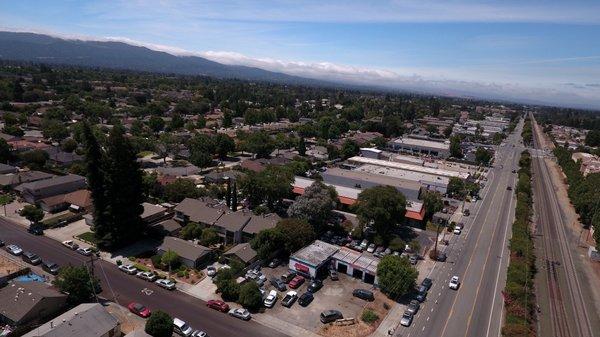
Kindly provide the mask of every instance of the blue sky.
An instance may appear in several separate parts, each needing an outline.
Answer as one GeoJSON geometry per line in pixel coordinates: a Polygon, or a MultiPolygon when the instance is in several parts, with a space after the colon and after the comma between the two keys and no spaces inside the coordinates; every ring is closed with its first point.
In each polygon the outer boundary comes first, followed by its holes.
{"type": "Polygon", "coordinates": [[[197,54],[223,63],[249,65],[296,75],[451,94],[538,101],[554,104],[600,108],[600,1],[509,0],[495,1],[451,0],[319,1],[281,0],[113,1],[0,1],[0,29],[32,31],[73,38],[121,40],[179,54],[197,54]]]}

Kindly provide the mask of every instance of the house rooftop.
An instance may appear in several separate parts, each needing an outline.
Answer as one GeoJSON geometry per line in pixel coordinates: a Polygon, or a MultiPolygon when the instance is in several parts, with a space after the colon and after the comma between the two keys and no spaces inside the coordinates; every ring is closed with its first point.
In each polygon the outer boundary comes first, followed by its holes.
{"type": "Polygon", "coordinates": [[[23,337],[79,337],[83,336],[90,337],[101,337],[106,336],[108,332],[120,325],[120,322],[112,315],[100,304],[96,303],[83,303],[72,309],[27,333],[23,337]]]}
{"type": "Polygon", "coordinates": [[[244,211],[230,212],[224,214],[216,221],[214,225],[226,229],[227,231],[236,232],[241,231],[248,223],[252,217],[252,213],[247,211],[243,210],[244,211]]]}
{"type": "Polygon", "coordinates": [[[212,251],[210,248],[203,246],[195,244],[195,243],[178,238],[168,236],[163,239],[162,245],[158,249],[165,252],[170,250],[176,252],[180,256],[185,259],[194,261],[199,258],[204,256],[212,251]]]}
{"type": "Polygon", "coordinates": [[[62,297],[66,297],[66,296],[50,286],[44,283],[38,282],[26,282],[14,281],[0,290],[0,313],[14,322],[19,322],[41,301],[45,298],[62,297]]]}
{"type": "Polygon", "coordinates": [[[175,207],[175,211],[182,213],[187,216],[188,216],[190,221],[212,225],[223,215],[227,208],[217,204],[211,204],[205,200],[186,198],[175,207]]]}
{"type": "Polygon", "coordinates": [[[274,213],[262,215],[254,215],[243,229],[243,232],[250,234],[257,234],[262,230],[274,228],[278,222],[282,218],[274,213]]]}
{"type": "Polygon", "coordinates": [[[225,255],[231,256],[232,255],[236,256],[242,261],[245,263],[248,263],[252,261],[257,255],[256,251],[255,250],[251,248],[250,243],[242,243],[235,246],[226,252],[225,251],[225,255]]]}

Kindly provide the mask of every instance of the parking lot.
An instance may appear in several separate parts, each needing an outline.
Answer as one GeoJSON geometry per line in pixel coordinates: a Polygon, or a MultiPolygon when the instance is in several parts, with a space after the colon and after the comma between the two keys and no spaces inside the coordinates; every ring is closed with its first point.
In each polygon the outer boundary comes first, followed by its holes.
{"type": "MultiPolygon", "coordinates": [[[[287,291],[293,290],[297,292],[299,296],[308,290],[307,288],[310,283],[308,279],[297,289],[289,289],[285,292],[278,292],[279,297],[277,302],[273,308],[265,310],[265,315],[270,315],[294,325],[300,326],[310,331],[317,332],[321,329],[323,325],[320,321],[320,312],[332,309],[339,310],[345,318],[360,318],[363,309],[369,302],[363,300],[352,296],[353,289],[361,288],[374,291],[376,297],[386,297],[378,291],[374,290],[372,286],[361,281],[340,273],[338,282],[326,278],[323,282],[323,287],[314,294],[314,299],[308,306],[304,307],[300,306],[297,301],[293,304],[291,308],[287,308],[281,305],[281,301],[287,291]]],[[[262,269],[268,280],[272,277],[279,278],[288,271],[287,265],[272,269],[267,267],[262,269]]],[[[267,292],[275,288],[267,282],[265,285],[267,292]]]]}

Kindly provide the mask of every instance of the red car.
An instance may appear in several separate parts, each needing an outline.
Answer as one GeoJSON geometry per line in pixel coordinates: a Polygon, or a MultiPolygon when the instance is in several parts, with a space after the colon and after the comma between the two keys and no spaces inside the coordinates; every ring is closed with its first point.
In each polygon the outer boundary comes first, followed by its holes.
{"type": "Polygon", "coordinates": [[[304,282],[305,281],[304,277],[298,275],[293,278],[288,285],[290,288],[295,289],[299,288],[304,282]]]}
{"type": "Polygon", "coordinates": [[[210,300],[208,301],[207,302],[207,307],[223,312],[227,312],[229,311],[229,307],[228,304],[221,300],[210,300]]]}
{"type": "Polygon", "coordinates": [[[133,302],[128,305],[128,309],[133,313],[143,318],[146,318],[150,316],[151,312],[148,308],[141,304],[139,303],[133,302]]]}

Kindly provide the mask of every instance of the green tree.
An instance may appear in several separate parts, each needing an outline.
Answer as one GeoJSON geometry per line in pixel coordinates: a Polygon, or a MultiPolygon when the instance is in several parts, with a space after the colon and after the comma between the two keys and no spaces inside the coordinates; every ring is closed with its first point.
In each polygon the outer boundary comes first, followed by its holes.
{"type": "Polygon", "coordinates": [[[443,133],[446,138],[449,138],[451,136],[453,129],[452,125],[447,126],[444,130],[443,133]]]}
{"type": "Polygon", "coordinates": [[[214,143],[215,141],[216,152],[219,157],[219,159],[224,160],[226,159],[229,152],[233,152],[235,149],[235,144],[233,139],[227,135],[225,134],[219,133],[215,138],[214,143]]]}
{"type": "Polygon", "coordinates": [[[222,126],[222,127],[227,128],[231,127],[233,123],[232,122],[232,117],[231,113],[227,110],[226,109],[223,115],[222,126]]]}
{"type": "Polygon", "coordinates": [[[12,146],[9,144],[4,139],[0,138],[0,162],[5,163],[9,162],[12,158],[13,157],[12,152],[12,146]]]}
{"type": "Polygon", "coordinates": [[[180,232],[181,237],[185,240],[199,239],[201,237],[203,229],[203,226],[199,224],[194,222],[190,222],[185,226],[181,229],[181,234],[180,232]]]}
{"type": "Polygon", "coordinates": [[[594,147],[600,146],[600,130],[590,130],[587,134],[585,139],[585,143],[587,146],[594,147]]]}
{"type": "Polygon", "coordinates": [[[451,177],[448,184],[447,189],[447,195],[452,196],[460,198],[464,197],[466,194],[466,190],[465,183],[462,179],[455,177],[451,177]]]}
{"type": "Polygon", "coordinates": [[[0,205],[3,206],[4,212],[4,216],[7,216],[6,207],[7,204],[9,204],[14,201],[15,197],[13,194],[8,194],[8,193],[6,194],[1,194],[0,197],[0,205]]]}
{"type": "Polygon", "coordinates": [[[239,297],[240,289],[240,285],[236,282],[234,271],[230,269],[222,269],[218,271],[216,276],[214,282],[217,288],[217,292],[221,293],[221,297],[226,301],[237,301],[239,297]]]}
{"type": "Polygon", "coordinates": [[[360,147],[355,141],[349,139],[344,142],[340,151],[342,158],[345,159],[355,156],[359,153],[360,147]]]}
{"type": "Polygon", "coordinates": [[[492,158],[492,152],[482,147],[478,147],[475,153],[475,158],[477,163],[481,165],[488,165],[490,162],[492,158]]]}
{"type": "Polygon", "coordinates": [[[158,310],[152,312],[150,316],[146,322],[145,328],[145,332],[150,335],[154,337],[171,337],[173,334],[173,318],[165,312],[158,310]]]}
{"type": "Polygon", "coordinates": [[[148,121],[148,125],[153,132],[157,133],[163,129],[165,125],[165,121],[160,117],[156,116],[151,116],[149,120],[148,121]]]}
{"type": "Polygon", "coordinates": [[[419,272],[409,263],[408,259],[393,255],[387,255],[381,259],[377,267],[377,274],[381,291],[387,295],[390,299],[396,299],[405,295],[413,289],[419,272]]]}
{"type": "Polygon", "coordinates": [[[68,153],[70,153],[74,152],[77,148],[78,144],[77,141],[72,138],[67,138],[69,139],[64,140],[61,145],[62,150],[68,153]]]}
{"type": "Polygon", "coordinates": [[[323,228],[330,216],[337,203],[338,197],[337,193],[334,188],[328,186],[319,181],[316,181],[304,190],[304,194],[297,198],[287,211],[288,215],[293,218],[305,219],[314,226],[319,231],[323,228]]]}
{"type": "Polygon", "coordinates": [[[298,153],[302,156],[305,156],[306,154],[306,146],[305,142],[304,137],[300,137],[298,141],[297,149],[298,153]]]}
{"type": "Polygon", "coordinates": [[[246,138],[244,141],[244,149],[249,152],[256,154],[256,158],[268,158],[275,147],[274,143],[270,136],[264,131],[259,131],[246,136],[246,138]]]}
{"type": "Polygon", "coordinates": [[[170,270],[176,269],[180,265],[181,261],[179,255],[175,252],[171,250],[167,250],[169,251],[164,252],[162,256],[161,257],[161,264],[170,270]]]}
{"type": "Polygon", "coordinates": [[[53,119],[44,119],[42,122],[42,130],[44,137],[52,139],[53,141],[57,141],[59,142],[68,137],[70,133],[64,123],[61,121],[53,119]]]}
{"type": "Polygon", "coordinates": [[[292,187],[293,175],[288,169],[278,166],[268,166],[263,172],[251,172],[246,176],[240,179],[240,186],[243,193],[247,198],[253,208],[266,202],[267,207],[272,210],[275,205],[279,205],[284,198],[290,195],[292,187]]]}
{"type": "Polygon", "coordinates": [[[174,115],[173,113],[171,120],[169,124],[169,130],[173,131],[176,130],[183,128],[185,124],[185,122],[181,116],[180,114],[176,113],[174,115]]]}
{"type": "Polygon", "coordinates": [[[59,272],[53,283],[61,292],[68,294],[68,302],[73,305],[91,301],[95,297],[96,292],[99,288],[99,280],[91,275],[85,266],[73,266],[69,265],[61,267],[59,272]]]}
{"type": "Polygon", "coordinates": [[[28,205],[23,208],[23,209],[20,214],[20,215],[24,217],[32,223],[32,224],[36,224],[43,219],[44,215],[42,209],[34,205],[28,205]]]}
{"type": "Polygon", "coordinates": [[[424,205],[426,212],[426,218],[430,219],[433,214],[442,210],[443,208],[443,201],[440,193],[431,191],[425,191],[422,197],[424,205]]]}
{"type": "Polygon", "coordinates": [[[464,157],[463,156],[463,155],[461,147],[461,141],[460,137],[456,136],[454,136],[450,138],[450,149],[449,147],[451,157],[460,158],[464,157]]]}
{"type": "Polygon", "coordinates": [[[34,169],[40,169],[44,167],[46,163],[49,158],[49,154],[42,150],[31,150],[21,154],[21,160],[23,160],[29,168],[34,169]]]}
{"type": "Polygon", "coordinates": [[[200,243],[204,246],[210,246],[215,244],[219,242],[220,241],[217,230],[213,228],[206,228],[202,230],[202,231],[200,239],[200,243]]]}
{"type": "Polygon", "coordinates": [[[252,310],[256,310],[262,307],[263,302],[262,295],[260,291],[257,282],[251,281],[243,284],[240,288],[239,293],[239,297],[238,302],[245,308],[252,310]]]}
{"type": "Polygon", "coordinates": [[[196,198],[201,195],[200,191],[191,179],[181,178],[177,178],[173,183],[167,184],[164,188],[164,196],[167,201],[172,202],[180,202],[186,198],[196,198]]]}
{"type": "Polygon", "coordinates": [[[251,247],[256,251],[259,258],[263,260],[267,260],[271,258],[277,252],[282,250],[284,243],[285,239],[282,234],[281,230],[274,228],[261,230],[251,241],[251,247]]]}
{"type": "Polygon", "coordinates": [[[315,240],[316,236],[314,229],[306,220],[289,218],[287,219],[283,219],[278,222],[275,228],[281,233],[281,237],[284,238],[283,243],[283,248],[288,255],[293,253],[315,240]]]}
{"type": "Polygon", "coordinates": [[[406,209],[406,200],[404,195],[395,188],[390,186],[376,186],[364,190],[359,194],[358,198],[357,215],[362,224],[366,226],[372,226],[376,233],[386,242],[390,239],[390,235],[397,228],[399,224],[403,222],[406,209]]]}

